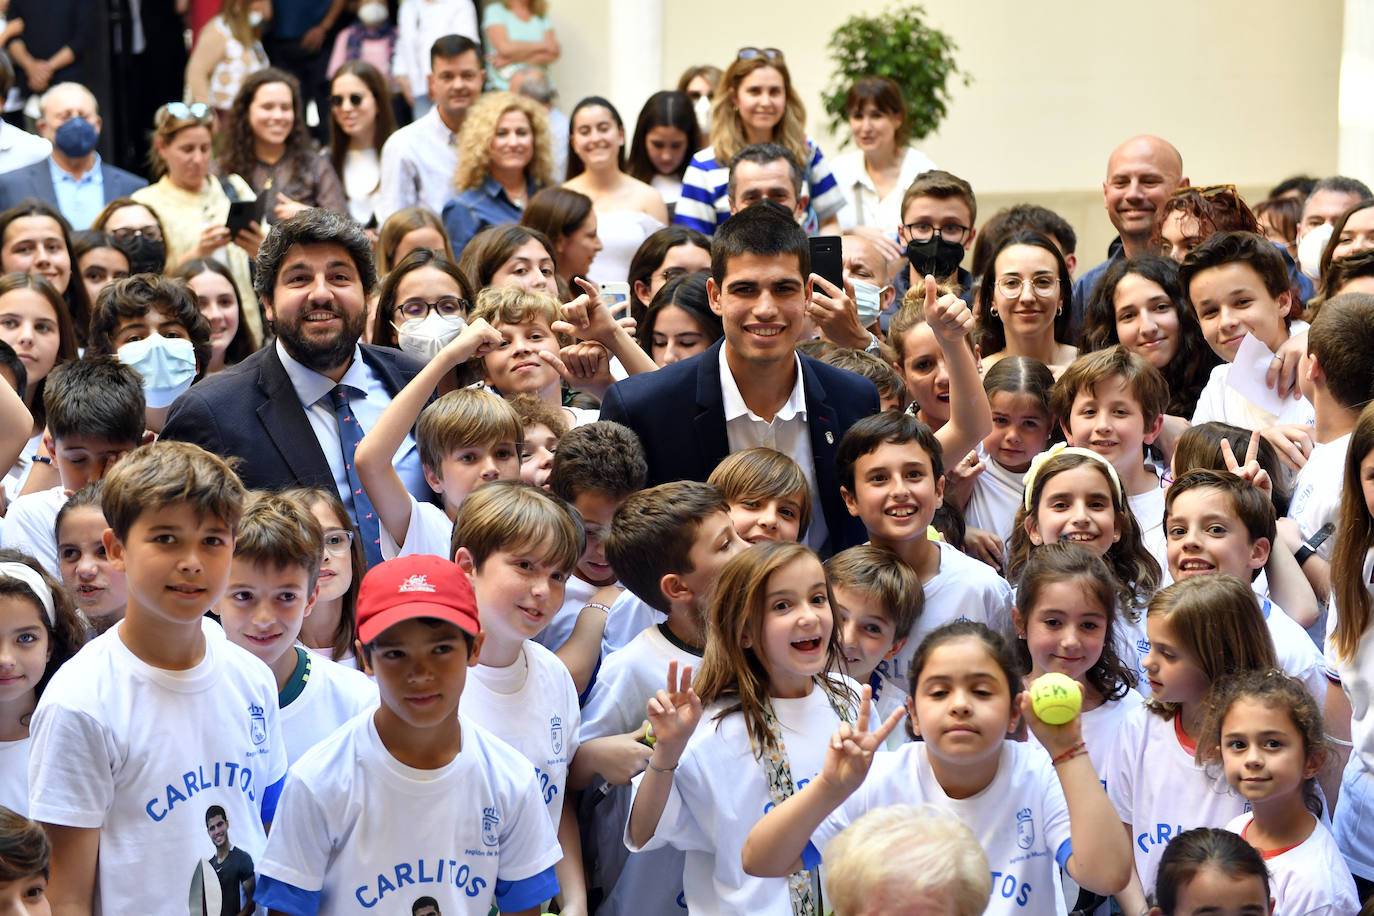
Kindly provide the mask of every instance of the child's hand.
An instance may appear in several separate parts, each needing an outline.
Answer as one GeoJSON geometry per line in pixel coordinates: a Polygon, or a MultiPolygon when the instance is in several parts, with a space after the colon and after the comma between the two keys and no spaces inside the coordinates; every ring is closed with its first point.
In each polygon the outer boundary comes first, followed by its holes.
{"type": "Polygon", "coordinates": [[[1294,424],[1270,426],[1258,432],[1273,445],[1284,465],[1294,472],[1301,470],[1305,464],[1314,446],[1314,429],[1310,426],[1294,424]]]}
{"type": "MultiPolygon", "coordinates": [[[[1028,691],[1022,691],[1017,698],[1018,706],[1022,718],[1036,738],[1053,759],[1069,750],[1082,741],[1081,722],[1081,712],[1063,725],[1051,725],[1042,721],[1033,711],[1031,697],[1028,691]]],[[[1078,684],[1078,689],[1082,694],[1082,685],[1078,684]]]]}
{"type": "Polygon", "coordinates": [[[1005,546],[1002,540],[992,532],[976,528],[970,527],[966,529],[964,540],[964,553],[988,564],[1000,573],[1002,571],[1005,554],[1005,546]]]}
{"type": "Polygon", "coordinates": [[[1272,482],[1268,473],[1259,466],[1257,459],[1260,431],[1256,430],[1252,432],[1247,449],[1244,465],[1240,465],[1236,459],[1229,440],[1223,438],[1221,442],[1222,453],[1228,471],[1256,487],[1268,498],[1272,497],[1272,482]]]}
{"type": "Polygon", "coordinates": [[[483,318],[477,318],[472,321],[452,340],[441,350],[439,356],[451,365],[456,366],[470,359],[482,357],[499,347],[502,342],[501,334],[483,318]]]}
{"type": "Polygon", "coordinates": [[[1307,350],[1307,331],[1301,331],[1291,336],[1277,348],[1276,354],[1266,372],[1265,382],[1282,398],[1291,394],[1294,399],[1300,399],[1302,395],[1298,382],[1298,376],[1300,360],[1307,350]]]}
{"type": "Polygon", "coordinates": [[[655,741],[651,761],[656,767],[666,770],[675,767],[701,716],[702,705],[692,686],[692,666],[685,666],[679,679],[678,662],[671,661],[668,668],[666,689],[661,689],[648,701],[647,710],[655,741]]]}
{"type": "Polygon", "coordinates": [[[973,332],[975,324],[973,313],[959,297],[952,294],[937,297],[937,288],[935,278],[928,274],[925,279],[925,312],[926,322],[941,345],[951,344],[973,332]]]}
{"type": "Polygon", "coordinates": [[[648,726],[647,722],[633,732],[622,735],[608,736],[605,740],[606,745],[599,757],[598,772],[607,783],[618,786],[629,785],[632,779],[644,770],[652,753],[652,748],[641,741],[648,726]]]}
{"type": "Polygon", "coordinates": [[[563,321],[553,323],[552,329],[558,333],[564,333],[582,340],[591,340],[609,347],[620,329],[615,317],[602,299],[597,286],[580,277],[575,277],[574,281],[585,292],[570,302],[561,306],[563,321]]]}
{"type": "Polygon", "coordinates": [[[971,496],[975,480],[986,468],[986,463],[979,459],[976,451],[971,451],[956,465],[947,469],[946,476],[947,497],[953,500],[956,505],[966,506],[971,496]]]}
{"type": "Polygon", "coordinates": [[[874,732],[868,730],[873,687],[865,685],[862,690],[856,724],[852,726],[842,721],[830,740],[822,770],[818,778],[847,797],[862,783],[871,765],[873,752],[881,746],[905,713],[904,709],[895,710],[874,732]]]}

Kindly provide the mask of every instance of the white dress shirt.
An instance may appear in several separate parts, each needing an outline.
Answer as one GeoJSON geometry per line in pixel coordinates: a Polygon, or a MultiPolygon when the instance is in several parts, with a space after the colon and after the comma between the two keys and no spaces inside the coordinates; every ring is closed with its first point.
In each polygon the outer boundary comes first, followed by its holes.
{"type": "Polygon", "coordinates": [[[382,148],[380,200],[376,212],[379,225],[397,211],[406,207],[423,206],[440,215],[445,203],[457,194],[453,182],[458,162],[457,135],[442,121],[437,106],[415,121],[393,133],[382,148]]]}
{"type": "MultiPolygon", "coordinates": [[[[278,339],[273,345],[304,409],[312,429],[328,463],[340,497],[349,513],[353,516],[352,490],[346,479],[341,441],[335,412],[328,398],[336,383],[328,377],[308,368],[291,357],[278,339]]],[[[373,428],[392,397],[381,381],[362,359],[361,350],[356,345],[351,363],[339,383],[355,390],[349,401],[350,409],[365,432],[373,428]],[[365,391],[365,397],[356,397],[356,391],[365,391]]],[[[423,477],[417,446],[408,434],[392,461],[408,491],[420,501],[429,501],[433,493],[423,477]]]]}
{"type": "Polygon", "coordinates": [[[795,356],[795,383],[787,400],[769,422],[751,411],[745,403],[722,348],[720,355],[719,368],[728,445],[731,453],[754,447],[768,447],[786,454],[796,462],[809,483],[812,508],[810,525],[801,540],[814,549],[821,549],[828,535],[815,469],[808,428],[804,386],[800,358],[795,356]]]}

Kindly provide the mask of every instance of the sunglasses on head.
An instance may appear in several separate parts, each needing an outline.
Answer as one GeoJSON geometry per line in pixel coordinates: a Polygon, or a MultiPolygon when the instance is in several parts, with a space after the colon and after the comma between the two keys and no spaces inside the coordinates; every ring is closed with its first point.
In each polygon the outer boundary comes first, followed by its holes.
{"type": "Polygon", "coordinates": [[[746,46],[738,50],[737,59],[742,60],[748,60],[762,57],[771,60],[782,60],[784,56],[782,51],[774,47],[761,48],[750,46],[746,46]]]}
{"type": "Polygon", "coordinates": [[[189,105],[182,102],[170,102],[165,105],[165,110],[170,116],[179,120],[191,118],[204,118],[209,116],[210,110],[206,103],[197,102],[189,105]]]}
{"type": "Polygon", "coordinates": [[[347,95],[340,95],[336,94],[330,96],[331,107],[337,108],[342,107],[345,101],[349,102],[353,107],[360,107],[365,99],[363,94],[354,92],[347,95]]]}

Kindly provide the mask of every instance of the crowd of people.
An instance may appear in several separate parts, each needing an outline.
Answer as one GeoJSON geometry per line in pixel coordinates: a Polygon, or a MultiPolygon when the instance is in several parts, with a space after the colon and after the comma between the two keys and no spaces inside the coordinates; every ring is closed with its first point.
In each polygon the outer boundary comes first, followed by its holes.
{"type": "Polygon", "coordinates": [[[0,906],[27,913],[402,913],[721,914],[1374,913],[1374,193],[1353,177],[1289,178],[1252,206],[1230,185],[1193,185],[1179,150],[1159,136],[1130,137],[1108,153],[1101,193],[1116,239],[1098,264],[1062,216],[1029,202],[980,218],[973,186],[911,145],[901,87],[883,75],[858,79],[846,99],[853,151],[829,159],[812,137],[782,49],[750,46],[649,96],[632,125],[601,95],[560,110],[546,67],[562,53],[542,2],[464,0],[406,0],[396,17],[376,0],[308,22],[260,0],[226,0],[200,27],[186,67],[187,97],[154,113],[146,178],[102,161],[96,96],[26,49],[13,55],[36,106],[35,132],[0,129],[0,602],[0,906]],[[1046,675],[1070,679],[1064,717],[1036,706],[1046,675]]]}

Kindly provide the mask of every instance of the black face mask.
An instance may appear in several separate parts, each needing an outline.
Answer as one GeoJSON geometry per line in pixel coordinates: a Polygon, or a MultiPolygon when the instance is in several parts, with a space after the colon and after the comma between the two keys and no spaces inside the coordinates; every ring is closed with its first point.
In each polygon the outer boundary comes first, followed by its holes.
{"type": "Polygon", "coordinates": [[[913,240],[908,243],[906,250],[907,259],[920,276],[932,275],[938,280],[946,279],[957,271],[965,253],[963,245],[944,240],[936,231],[928,241],[920,242],[913,240]]]}
{"type": "Polygon", "coordinates": [[[119,246],[129,259],[131,274],[148,273],[161,274],[166,268],[166,249],[163,241],[150,239],[142,235],[121,241],[119,246]]]}

